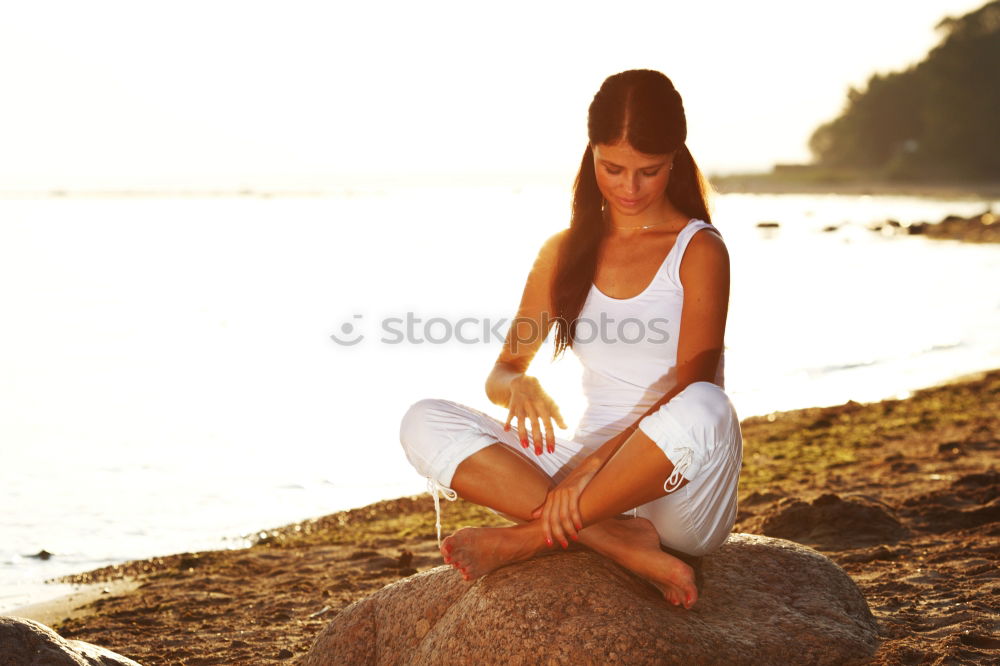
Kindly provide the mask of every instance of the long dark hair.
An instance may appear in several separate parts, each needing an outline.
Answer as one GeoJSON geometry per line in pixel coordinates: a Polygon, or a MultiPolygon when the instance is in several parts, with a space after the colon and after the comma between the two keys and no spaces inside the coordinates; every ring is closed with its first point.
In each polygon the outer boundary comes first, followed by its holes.
{"type": "Polygon", "coordinates": [[[572,346],[577,322],[595,275],[599,249],[607,224],[602,210],[603,198],[597,184],[591,145],[614,144],[624,139],[639,152],[658,155],[676,151],[666,193],[670,202],[685,215],[711,223],[707,202],[708,186],[686,145],[687,125],[681,97],[668,77],[654,70],[629,70],[607,78],[593,99],[588,112],[588,143],[574,185],[571,224],[558,253],[551,295],[555,328],[555,358],[572,346]]]}

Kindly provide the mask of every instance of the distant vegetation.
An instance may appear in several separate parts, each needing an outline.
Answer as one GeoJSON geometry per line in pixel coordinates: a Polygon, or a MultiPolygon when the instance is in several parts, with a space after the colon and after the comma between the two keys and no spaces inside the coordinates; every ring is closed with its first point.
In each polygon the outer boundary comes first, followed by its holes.
{"type": "Polygon", "coordinates": [[[817,128],[810,139],[816,169],[853,172],[892,180],[959,179],[1000,179],[1000,0],[995,0],[961,18],[947,18],[937,25],[943,39],[922,61],[904,71],[872,76],[864,90],[850,89],[845,109],[839,117],[817,128]]]}

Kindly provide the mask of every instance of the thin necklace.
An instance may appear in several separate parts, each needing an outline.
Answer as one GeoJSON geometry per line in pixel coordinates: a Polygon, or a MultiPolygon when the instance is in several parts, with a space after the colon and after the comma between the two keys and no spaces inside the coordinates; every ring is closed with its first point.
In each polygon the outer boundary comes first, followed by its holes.
{"type": "Polygon", "coordinates": [[[602,215],[607,225],[616,230],[641,230],[661,226],[670,222],[669,220],[654,224],[632,227],[618,227],[611,224],[606,204],[602,204],[602,215]]]}
{"type": "Polygon", "coordinates": [[[635,230],[646,229],[664,225],[669,223],[669,220],[664,222],[648,225],[639,226],[633,227],[619,227],[612,225],[612,228],[616,230],[635,230]]]}

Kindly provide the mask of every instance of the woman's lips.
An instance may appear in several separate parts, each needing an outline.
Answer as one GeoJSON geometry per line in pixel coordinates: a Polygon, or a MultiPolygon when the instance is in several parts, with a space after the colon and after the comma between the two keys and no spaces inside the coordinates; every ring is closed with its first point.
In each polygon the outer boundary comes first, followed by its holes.
{"type": "Polygon", "coordinates": [[[639,203],[640,199],[627,199],[619,197],[618,196],[618,200],[621,205],[627,207],[634,207],[639,203]]]}

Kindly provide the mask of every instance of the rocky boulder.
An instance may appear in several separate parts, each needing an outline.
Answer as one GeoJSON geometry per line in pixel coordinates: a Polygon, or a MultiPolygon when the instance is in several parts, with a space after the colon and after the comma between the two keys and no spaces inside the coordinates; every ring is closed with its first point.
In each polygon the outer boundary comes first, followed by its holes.
{"type": "Polygon", "coordinates": [[[80,641],[64,639],[47,626],[31,620],[14,617],[0,616],[0,666],[140,666],[137,662],[100,647],[80,641]]]}
{"type": "Polygon", "coordinates": [[[865,600],[848,574],[819,552],[783,539],[734,533],[722,548],[703,559],[701,597],[690,611],[668,604],[654,587],[606,559],[588,551],[558,552],[502,568],[470,584],[446,565],[403,579],[344,609],[320,635],[302,663],[306,666],[333,664],[544,663],[633,663],[637,664],[710,663],[756,664],[775,663],[848,664],[865,662],[875,653],[877,626],[865,600]]]}

